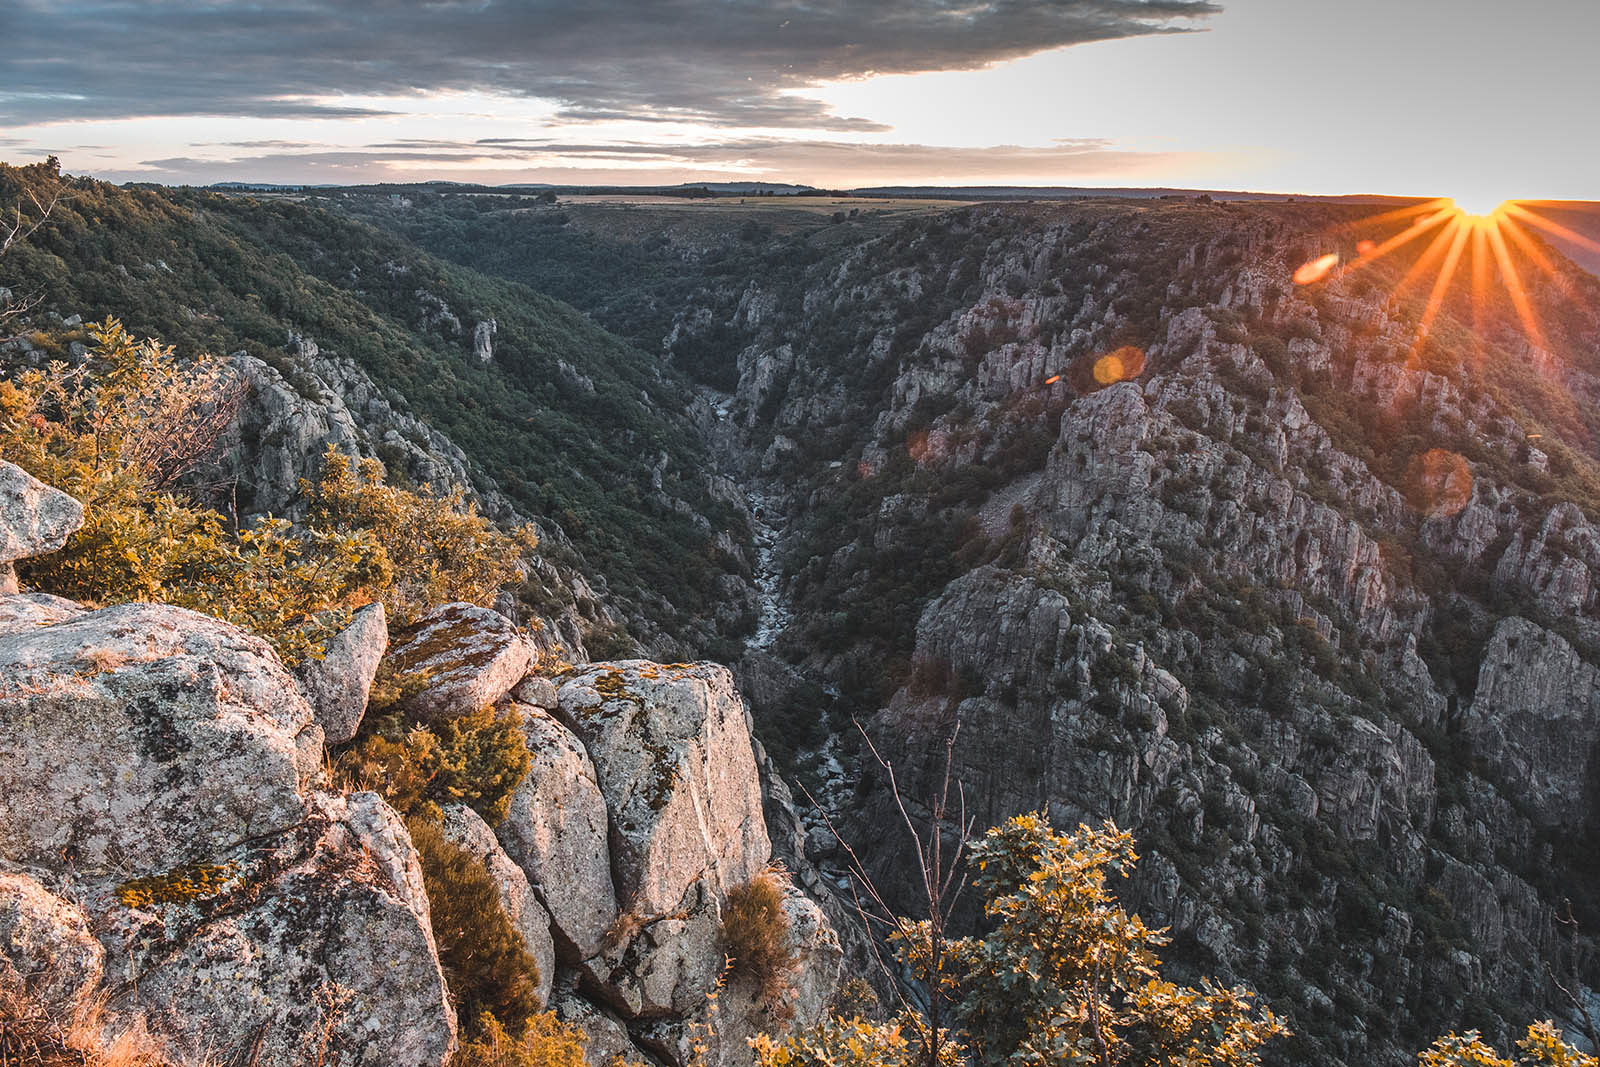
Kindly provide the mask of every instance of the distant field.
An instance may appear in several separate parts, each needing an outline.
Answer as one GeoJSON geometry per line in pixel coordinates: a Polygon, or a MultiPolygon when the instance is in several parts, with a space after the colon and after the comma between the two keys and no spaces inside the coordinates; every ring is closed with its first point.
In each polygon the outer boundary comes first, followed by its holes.
{"type": "Polygon", "coordinates": [[[812,213],[831,213],[843,209],[928,213],[973,202],[969,200],[938,200],[917,198],[815,197],[786,196],[782,197],[739,197],[691,198],[657,195],[615,194],[580,194],[560,197],[558,202],[563,205],[582,205],[605,204],[633,206],[670,207],[690,211],[727,210],[740,208],[770,210],[794,210],[812,213]]]}
{"type": "Polygon", "coordinates": [[[664,228],[685,237],[726,232],[729,228],[752,222],[777,234],[818,231],[839,215],[838,226],[841,233],[884,230],[905,219],[936,214],[969,205],[971,201],[904,198],[821,197],[722,197],[701,199],[631,194],[585,194],[560,197],[556,208],[568,212],[574,224],[587,231],[633,241],[664,228]]]}

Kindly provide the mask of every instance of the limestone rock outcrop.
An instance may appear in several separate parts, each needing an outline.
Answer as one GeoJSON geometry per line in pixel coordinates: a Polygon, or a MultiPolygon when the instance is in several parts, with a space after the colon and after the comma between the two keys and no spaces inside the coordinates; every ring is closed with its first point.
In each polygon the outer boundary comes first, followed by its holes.
{"type": "Polygon", "coordinates": [[[551,919],[551,928],[565,961],[574,964],[597,954],[619,915],[609,856],[609,823],[606,805],[587,751],[575,736],[547,713],[533,707],[518,707],[532,763],[529,772],[513,794],[507,816],[495,831],[506,853],[543,894],[551,919]]]}
{"type": "Polygon", "coordinates": [[[373,603],[356,611],[347,627],[329,639],[321,659],[308,659],[296,669],[295,674],[303,694],[312,708],[316,723],[322,728],[325,741],[331,745],[346,742],[355,737],[367,706],[372,684],[388,645],[388,632],[385,609],[381,603],[373,603]]]}
{"type": "Polygon", "coordinates": [[[130,604],[87,613],[9,636],[0,646],[0,760],[8,785],[0,801],[0,855],[13,862],[49,865],[65,861],[84,874],[150,875],[208,858],[236,842],[288,829],[307,818],[309,788],[321,769],[321,734],[290,676],[264,641],[208,616],[166,605],[130,604]]]}
{"type": "MultiPolygon", "coordinates": [[[[533,762],[494,835],[548,911],[557,962],[552,1002],[561,1017],[578,1023],[591,1035],[590,1062],[644,1053],[679,1067],[687,1063],[723,974],[725,957],[721,918],[728,892],[762,872],[770,856],[759,778],[742,700],[727,669],[713,664],[663,664],[634,660],[593,664],[554,678],[555,712],[514,703],[533,762]]],[[[792,945],[799,963],[789,995],[798,1009],[793,1018],[815,1019],[841,980],[838,940],[822,911],[783,878],[792,945]]],[[[784,1025],[788,1016],[736,981],[720,994],[717,1028],[738,1034],[709,1053],[718,1066],[739,1067],[750,1062],[746,1037],[784,1025]]],[[[549,697],[540,679],[530,677],[515,687],[516,696],[549,697]]]]}
{"type": "Polygon", "coordinates": [[[1531,808],[1544,826],[1579,827],[1600,824],[1600,797],[1593,785],[1600,777],[1600,669],[1583,659],[1566,639],[1520,617],[1500,619],[1485,648],[1475,695],[1464,721],[1475,751],[1515,786],[1518,798],[1531,808]]]}
{"type": "Polygon", "coordinates": [[[62,547],[70,535],[82,526],[83,506],[72,497],[39,481],[14,464],[0,459],[0,595],[18,592],[13,562],[48,553],[62,547]]]}
{"type": "Polygon", "coordinates": [[[760,787],[743,706],[727,669],[711,664],[661,665],[643,661],[624,661],[583,668],[564,680],[560,688],[560,714],[587,746],[613,825],[613,867],[621,906],[641,916],[658,917],[680,908],[690,887],[703,880],[723,892],[752,878],[769,859],[771,848],[762,815],[760,787]]]}
{"type": "Polygon", "coordinates": [[[192,1055],[258,1056],[261,1064],[297,1065],[315,1061],[321,1049],[347,1063],[375,1066],[442,1064],[455,1046],[455,1020],[436,955],[420,868],[403,823],[375,793],[357,793],[346,797],[316,796],[305,821],[271,838],[213,854],[211,865],[106,887],[92,899],[108,951],[106,968],[116,1012],[140,1012],[171,1041],[192,1055]],[[185,893],[209,872],[199,891],[185,893]]]}
{"type": "Polygon", "coordinates": [[[433,941],[427,899],[415,851],[401,819],[375,794],[321,792],[323,735],[294,678],[264,641],[212,617],[160,604],[131,604],[91,611],[59,598],[29,593],[0,598],[0,929],[0,979],[21,986],[62,1019],[88,997],[103,998],[108,1021],[145,1017],[177,1053],[290,1067],[330,1055],[350,1064],[441,1067],[456,1046],[456,1023],[433,941]]]}
{"type": "Polygon", "coordinates": [[[509,619],[493,610],[458,601],[435,608],[406,630],[395,635],[389,652],[398,677],[426,678],[425,689],[410,700],[406,708],[431,721],[440,721],[473,711],[502,699],[528,673],[536,658],[534,647],[509,619]]]}

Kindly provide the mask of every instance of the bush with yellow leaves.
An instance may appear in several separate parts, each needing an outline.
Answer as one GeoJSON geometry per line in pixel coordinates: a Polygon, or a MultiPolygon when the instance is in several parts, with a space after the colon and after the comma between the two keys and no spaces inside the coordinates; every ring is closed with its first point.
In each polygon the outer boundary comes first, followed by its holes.
{"type": "Polygon", "coordinates": [[[61,551],[19,564],[19,577],[37,589],[89,603],[165,602],[209,613],[264,635],[290,663],[319,653],[326,638],[347,622],[350,608],[392,582],[392,572],[375,538],[363,533],[331,530],[295,531],[284,521],[270,521],[235,535],[218,513],[198,506],[174,490],[176,481],[210,455],[236,410],[240,395],[228,376],[208,359],[181,366],[169,346],[133,339],[115,319],[89,327],[95,346],[82,366],[71,368],[59,362],[0,383],[0,455],[84,503],[86,521],[61,551]]]}
{"type": "Polygon", "coordinates": [[[1518,1042],[1518,1055],[1514,1057],[1501,1056],[1498,1051],[1482,1041],[1475,1030],[1462,1035],[1451,1033],[1438,1039],[1418,1056],[1420,1067],[1597,1067],[1597,1056],[1582,1052],[1564,1040],[1561,1032],[1550,1020],[1533,1023],[1528,1029],[1526,1037],[1518,1042]]]}
{"type": "Polygon", "coordinates": [[[502,589],[520,583],[519,560],[538,546],[534,528],[525,525],[508,534],[498,531],[470,505],[459,489],[443,496],[412,492],[384,484],[384,466],[374,458],[352,462],[330,447],[317,483],[300,483],[310,502],[306,525],[319,532],[362,531],[377,541],[392,576],[380,595],[390,615],[403,623],[441,603],[459,600],[489,606],[502,589]]]}
{"type": "Polygon", "coordinates": [[[464,1042],[450,1063],[450,1067],[585,1067],[584,1050],[588,1038],[581,1030],[556,1018],[553,1012],[545,1011],[530,1016],[521,1035],[515,1038],[492,1015],[484,1014],[476,1023],[474,1036],[464,1042]]]}
{"type": "Polygon", "coordinates": [[[305,486],[311,505],[305,524],[270,518],[245,531],[230,530],[223,516],[183,495],[179,481],[213,455],[242,400],[240,380],[208,357],[180,363],[170,346],[133,338],[115,318],[88,327],[94,345],[80,367],[59,362],[0,381],[0,455],[85,504],[85,523],[61,551],[19,564],[19,576],[35,589],[94,604],[148,601],[174,604],[220,617],[264,636],[290,664],[321,655],[327,639],[348,623],[353,608],[379,600],[401,621],[440,601],[463,600],[489,605],[502,588],[520,582],[519,560],[537,544],[530,528],[502,534],[465,504],[461,494],[415,493],[384,485],[382,466],[372,459],[352,463],[332,452],[317,483],[305,486]]]}
{"type": "Polygon", "coordinates": [[[436,804],[464,803],[494,826],[506,816],[512,794],[527,772],[531,761],[516,712],[499,713],[491,706],[472,713],[429,726],[392,713],[366,716],[357,739],[335,759],[335,776],[349,788],[372,788],[403,814],[432,815],[436,804]]]}

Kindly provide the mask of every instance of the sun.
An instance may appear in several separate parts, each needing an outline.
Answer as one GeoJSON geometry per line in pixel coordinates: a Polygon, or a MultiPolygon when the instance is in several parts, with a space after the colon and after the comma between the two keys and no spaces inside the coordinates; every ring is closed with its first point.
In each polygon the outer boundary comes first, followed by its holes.
{"type": "Polygon", "coordinates": [[[1395,286],[1395,296],[1412,285],[1431,281],[1417,331],[1417,345],[1426,337],[1459,273],[1470,279],[1472,303],[1478,309],[1487,303],[1494,274],[1514,307],[1529,342],[1542,349],[1546,344],[1523,273],[1536,270],[1572,298],[1566,279],[1530,231],[1541,230],[1600,253],[1600,244],[1541,215],[1541,202],[1468,195],[1456,198],[1439,198],[1371,216],[1350,225],[1346,237],[1358,237],[1352,259],[1334,251],[1304,264],[1293,274],[1296,285],[1318,285],[1355,272],[1414,242],[1422,251],[1395,286]],[[1375,239],[1374,228],[1400,225],[1402,229],[1383,240],[1375,239]]]}
{"type": "Polygon", "coordinates": [[[1484,218],[1497,214],[1507,204],[1511,202],[1509,198],[1495,197],[1483,194],[1475,194],[1453,197],[1452,204],[1463,214],[1472,218],[1484,218]]]}

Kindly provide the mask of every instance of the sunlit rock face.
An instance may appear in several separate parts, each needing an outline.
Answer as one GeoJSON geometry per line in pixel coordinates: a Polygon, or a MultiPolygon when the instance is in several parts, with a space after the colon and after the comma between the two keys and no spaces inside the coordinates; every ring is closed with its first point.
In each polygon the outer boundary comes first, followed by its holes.
{"type": "MultiPolygon", "coordinates": [[[[1564,953],[1553,918],[1563,899],[1590,885],[1597,789],[1600,515],[1592,397],[1600,396],[1600,283],[1569,268],[1538,291],[1545,344],[1534,346],[1504,300],[1471,309],[1460,280],[1424,339],[1417,308],[1392,291],[1414,256],[1351,272],[1346,252],[1296,283],[1335,233],[1357,237],[1362,210],[1181,203],[989,206],[878,228],[779,278],[755,264],[709,286],[664,339],[677,352],[722,329],[736,333],[738,387],[698,410],[709,439],[784,520],[776,530],[783,627],[761,651],[758,720],[792,730],[801,678],[827,684],[834,734],[798,759],[909,907],[913,869],[880,770],[856,748],[847,715],[866,719],[909,795],[924,801],[943,776],[945,741],[960,723],[953,759],[968,814],[984,825],[1023,809],[1046,808],[1060,825],[1112,817],[1135,830],[1145,861],[1124,891],[1152,922],[1172,924],[1177,967],[1255,982],[1301,1034],[1292,1057],[1303,1062],[1400,1062],[1489,995],[1500,999],[1477,1024],[1509,1035],[1525,1018],[1556,1010],[1542,973],[1564,953]]],[[[826,832],[804,838],[826,872],[842,863],[826,832]]]]}
{"type": "Polygon", "coordinates": [[[261,1064],[302,1064],[329,1048],[351,1063],[440,1067],[456,1046],[455,1020],[436,953],[418,861],[402,821],[376,794],[322,792],[322,734],[294,679],[265,642],[217,619],[165,605],[136,604],[91,611],[55,598],[31,594],[0,598],[0,700],[6,784],[0,807],[0,868],[17,873],[0,880],[0,928],[5,928],[4,966],[19,970],[46,954],[60,970],[38,994],[57,1012],[97,997],[114,1026],[142,1016],[183,1056],[251,1056],[261,1064]]]}
{"type": "Polygon", "coordinates": [[[72,533],[83,525],[83,508],[77,500],[40,482],[12,463],[0,460],[0,594],[16,593],[18,588],[13,566],[15,561],[41,555],[61,547],[72,533]]]}
{"type": "MultiPolygon", "coordinates": [[[[754,1034],[820,1019],[841,979],[842,949],[825,912],[780,871],[771,873],[760,776],[743,700],[725,666],[633,660],[534,675],[535,645],[504,615],[466,603],[440,606],[388,643],[382,607],[363,609],[313,668],[291,674],[266,642],[216,618],[161,604],[133,604],[95,610],[45,594],[0,594],[0,759],[12,772],[0,794],[0,993],[30,1000],[61,1020],[93,1002],[112,1033],[142,1020],[173,1056],[285,1067],[328,1060],[368,1067],[444,1067],[458,1047],[457,1019],[433,924],[446,902],[430,896],[407,824],[376,792],[331,792],[324,770],[324,724],[346,739],[355,733],[380,660],[417,690],[412,697],[433,721],[490,706],[521,724],[530,766],[497,827],[461,803],[412,814],[437,819],[445,842],[483,869],[538,972],[538,998],[589,1032],[590,1054],[745,1067],[754,1034]],[[775,878],[794,966],[779,1004],[752,978],[729,972],[722,912],[730,894],[759,876],[775,878]],[[714,1011],[724,1041],[707,1053],[696,1052],[714,1011]]],[[[26,482],[5,517],[13,530],[38,530],[61,505],[46,487],[26,482]]]]}

